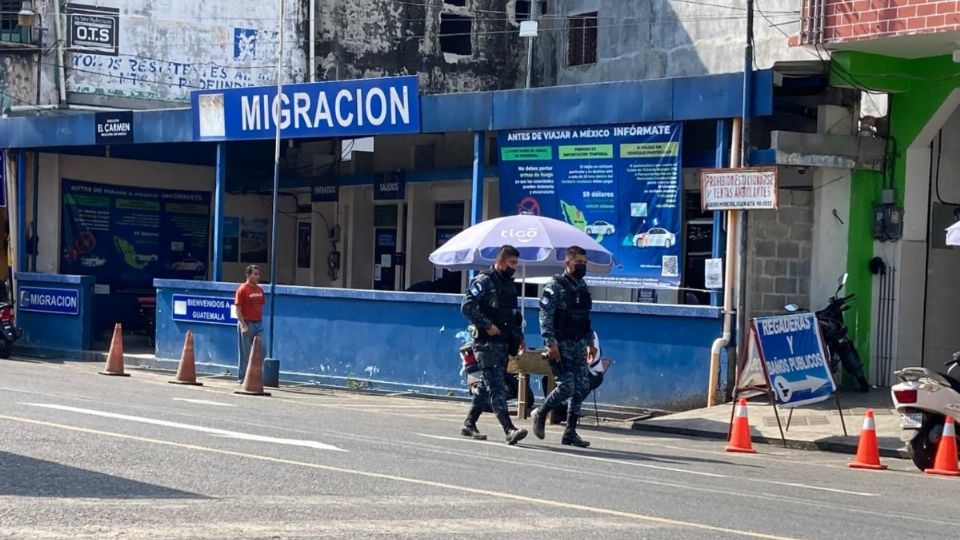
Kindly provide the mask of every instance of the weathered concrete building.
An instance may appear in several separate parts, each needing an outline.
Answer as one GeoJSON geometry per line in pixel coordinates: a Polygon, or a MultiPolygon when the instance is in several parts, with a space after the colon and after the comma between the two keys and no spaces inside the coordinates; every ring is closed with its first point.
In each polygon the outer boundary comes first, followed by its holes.
{"type": "Polygon", "coordinates": [[[529,2],[494,0],[426,0],[422,2],[400,2],[392,0],[359,0],[352,2],[317,0],[317,29],[316,60],[319,80],[349,79],[402,74],[420,74],[422,92],[443,93],[511,88],[517,83],[522,56],[517,35],[519,22],[529,16],[529,2]]]}
{"type": "MultiPolygon", "coordinates": [[[[7,97],[14,106],[36,103],[36,70],[41,71],[39,104],[94,106],[136,109],[183,106],[191,90],[272,84],[276,79],[279,7],[277,3],[220,0],[200,2],[102,0],[94,6],[83,3],[36,0],[32,2],[3,2],[0,6],[3,72],[0,78],[13,97],[7,97]],[[36,13],[32,22],[25,26],[22,11],[36,13]]],[[[284,20],[284,78],[288,81],[303,81],[306,77],[305,49],[309,3],[305,0],[286,0],[284,20]]]]}

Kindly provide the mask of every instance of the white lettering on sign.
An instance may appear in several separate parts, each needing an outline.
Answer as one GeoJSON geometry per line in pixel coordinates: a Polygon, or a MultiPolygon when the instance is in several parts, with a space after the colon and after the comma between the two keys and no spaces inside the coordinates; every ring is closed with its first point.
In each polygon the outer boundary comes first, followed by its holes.
{"type": "Polygon", "coordinates": [[[31,307],[41,306],[77,308],[77,298],[74,296],[59,295],[39,293],[31,293],[29,302],[31,307]]]}
{"type": "Polygon", "coordinates": [[[732,169],[724,170],[716,169],[703,171],[701,175],[702,205],[704,210],[767,209],[778,209],[778,176],[776,167],[766,169],[732,169]]]}
{"type": "Polygon", "coordinates": [[[379,183],[379,190],[382,192],[399,192],[399,182],[389,182],[385,183],[379,183]]]}
{"type": "Polygon", "coordinates": [[[535,239],[538,235],[538,231],[532,228],[525,230],[518,230],[510,229],[501,231],[501,238],[511,238],[523,243],[528,243],[535,239]]]}
{"type": "Polygon", "coordinates": [[[798,316],[780,317],[769,320],[759,320],[764,336],[771,336],[808,330],[812,327],[811,318],[803,315],[796,315],[798,316]]]}
{"type": "Polygon", "coordinates": [[[218,309],[227,309],[230,304],[227,300],[223,300],[203,298],[187,298],[187,305],[191,307],[209,308],[218,309]]]}
{"type": "Polygon", "coordinates": [[[768,371],[771,377],[775,375],[818,368],[825,365],[822,354],[815,353],[783,359],[780,359],[767,362],[768,371]]]}
{"type": "Polygon", "coordinates": [[[259,131],[273,129],[278,123],[282,130],[292,126],[297,129],[307,129],[362,126],[366,124],[377,126],[384,124],[389,116],[391,123],[409,123],[411,103],[408,88],[392,88],[373,88],[369,90],[358,89],[353,93],[346,89],[339,90],[333,100],[333,109],[331,115],[330,100],[325,90],[320,90],[313,94],[306,92],[294,92],[292,98],[285,93],[272,99],[268,94],[241,96],[241,130],[246,131],[259,131]]]}

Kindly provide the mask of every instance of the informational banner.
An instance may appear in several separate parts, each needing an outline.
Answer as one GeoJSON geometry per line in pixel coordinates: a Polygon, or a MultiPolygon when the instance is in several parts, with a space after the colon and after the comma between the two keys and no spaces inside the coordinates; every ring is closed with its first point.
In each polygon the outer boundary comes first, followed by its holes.
{"type": "Polygon", "coordinates": [[[705,169],[701,173],[702,210],[707,211],[771,209],[778,209],[778,170],[775,166],[765,168],[715,169],[705,169]]]}
{"type": "Polygon", "coordinates": [[[114,112],[106,112],[96,113],[95,118],[95,138],[96,144],[110,144],[133,143],[133,115],[132,111],[118,111],[114,112]]]}
{"type": "Polygon", "coordinates": [[[836,390],[815,314],[811,313],[754,319],[753,326],[757,344],[768,382],[779,404],[784,407],[793,407],[820,402],[830,397],[836,390]]]}
{"type": "Polygon", "coordinates": [[[98,283],[111,286],[111,292],[131,292],[152,290],[153,278],[188,279],[206,279],[209,252],[210,196],[209,192],[153,189],[93,183],[64,179],[62,183],[62,203],[60,272],[66,274],[93,275],[98,283]]]}
{"type": "Polygon", "coordinates": [[[173,303],[172,316],[173,321],[230,325],[238,324],[232,298],[174,294],[172,298],[173,303]]]}
{"type": "Polygon", "coordinates": [[[19,302],[18,309],[25,311],[63,315],[79,315],[79,291],[75,289],[66,289],[23,286],[19,288],[19,302]]]}
{"type": "Polygon", "coordinates": [[[273,139],[278,123],[284,138],[378,135],[419,133],[420,129],[420,106],[417,76],[394,77],[286,85],[277,100],[277,86],[266,86],[198,91],[191,93],[195,140],[273,139]]]}
{"type": "Polygon", "coordinates": [[[613,253],[619,265],[608,275],[588,275],[590,284],[634,288],[678,287],[680,283],[681,225],[681,123],[663,123],[587,127],[537,131],[509,131],[499,133],[501,215],[532,213],[566,221],[594,238],[613,253]]]}

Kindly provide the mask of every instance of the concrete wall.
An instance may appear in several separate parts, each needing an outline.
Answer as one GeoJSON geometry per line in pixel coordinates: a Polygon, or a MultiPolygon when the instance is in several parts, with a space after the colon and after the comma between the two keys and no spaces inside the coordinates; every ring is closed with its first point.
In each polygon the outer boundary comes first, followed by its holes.
{"type": "MultiPolygon", "coordinates": [[[[748,238],[746,309],[748,318],[782,314],[784,304],[792,303],[808,308],[810,299],[810,280],[812,245],[812,194],[807,191],[780,189],[780,209],[776,211],[757,211],[749,213],[748,238]]],[[[813,302],[824,302],[822,298],[813,302]]]]}
{"type": "MultiPolygon", "coordinates": [[[[562,85],[591,82],[688,76],[742,71],[745,34],[745,0],[729,0],[725,2],[689,2],[662,0],[627,2],[620,0],[557,0],[548,2],[549,13],[541,22],[541,31],[536,43],[535,86],[562,85]],[[567,16],[598,11],[597,63],[572,67],[567,66],[567,16]]],[[[757,68],[770,68],[774,62],[794,59],[811,60],[808,52],[789,49],[786,35],[799,31],[797,0],[766,0],[760,4],[770,21],[779,25],[775,29],[757,12],[755,23],[755,50],[757,68]]]]}
{"type": "Polygon", "coordinates": [[[930,237],[927,264],[926,303],[924,342],[924,360],[926,365],[938,368],[951,358],[952,354],[960,349],[960,335],[957,331],[957,323],[960,319],[960,282],[957,277],[960,266],[960,248],[944,246],[944,225],[954,223],[953,211],[960,208],[960,132],[960,110],[956,110],[933,141],[931,151],[931,163],[933,182],[930,194],[930,237]]]}
{"type": "MultiPolygon", "coordinates": [[[[345,386],[358,386],[387,391],[411,391],[444,395],[465,395],[455,334],[467,326],[459,311],[460,296],[278,287],[275,355],[280,361],[282,379],[345,386]]],[[[654,306],[599,303],[594,306],[594,327],[600,336],[605,356],[616,361],[597,396],[600,402],[629,407],[650,407],[679,410],[702,406],[706,398],[710,344],[720,331],[719,309],[704,307],[654,306]]],[[[209,324],[179,323],[171,321],[172,293],[186,293],[231,297],[234,285],[160,280],[157,310],[157,358],[175,362],[179,357],[186,330],[194,331],[198,369],[210,373],[237,372],[236,327],[209,324]]],[[[536,300],[526,304],[528,345],[542,347],[538,333],[536,300]]]]}
{"type": "Polygon", "coordinates": [[[334,0],[317,0],[317,66],[318,80],[349,79],[407,74],[419,74],[421,91],[425,93],[444,93],[513,88],[518,80],[518,25],[506,8],[504,0],[467,0],[463,2],[446,2],[442,0],[425,0],[418,2],[403,2],[392,0],[356,0],[349,2],[334,0]],[[463,40],[469,48],[469,55],[446,52],[446,39],[463,40]],[[469,29],[459,28],[450,29],[443,25],[452,17],[460,17],[471,22],[469,29]]]}
{"type": "MultiPolygon", "coordinates": [[[[119,9],[119,50],[116,56],[70,51],[66,56],[68,100],[72,103],[105,104],[143,109],[148,102],[157,105],[188,100],[191,90],[267,85],[276,83],[276,62],[278,51],[278,3],[255,0],[206,0],[199,2],[164,0],[100,0],[98,6],[119,9]]],[[[284,79],[288,82],[306,81],[306,28],[308,0],[285,0],[284,79]]]]}

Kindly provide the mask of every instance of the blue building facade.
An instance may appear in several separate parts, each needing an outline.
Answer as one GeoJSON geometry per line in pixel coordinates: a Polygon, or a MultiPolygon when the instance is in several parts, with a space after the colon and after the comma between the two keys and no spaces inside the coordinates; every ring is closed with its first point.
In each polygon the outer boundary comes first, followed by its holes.
{"type": "MultiPolygon", "coordinates": [[[[492,191],[483,184],[493,173],[486,165],[488,136],[502,130],[539,129],[651,122],[709,123],[713,149],[684,152],[680,159],[685,167],[724,166],[729,119],[742,115],[743,101],[751,102],[754,116],[770,115],[773,109],[772,72],[758,71],[744,101],[742,74],[432,96],[406,96],[416,104],[398,108],[399,94],[388,88],[410,88],[410,81],[383,79],[389,86],[383,93],[383,120],[416,114],[400,131],[372,127],[368,121],[380,119],[380,96],[358,98],[357,90],[377,87],[369,81],[309,84],[290,89],[288,141],[398,133],[472,135],[474,164],[470,171],[469,221],[474,224],[487,215],[492,191]],[[347,109],[336,110],[336,101],[348,102],[374,106],[333,134],[314,119],[346,119],[347,109]],[[308,111],[295,96],[298,92],[314,96],[327,89],[327,114],[316,101],[308,111]],[[310,117],[312,128],[293,131],[295,121],[310,117]]],[[[229,230],[224,208],[231,156],[243,157],[245,145],[270,138],[264,124],[271,116],[263,110],[268,98],[248,101],[210,113],[203,135],[199,123],[205,92],[194,95],[194,109],[131,112],[132,139],[124,144],[98,144],[96,114],[80,114],[0,119],[0,147],[6,148],[6,160],[16,164],[13,238],[18,288],[37,278],[30,269],[56,276],[59,268],[36,268],[36,254],[28,253],[27,231],[41,227],[47,217],[26,196],[43,190],[39,176],[28,190],[27,154],[39,153],[189,164],[211,167],[209,253],[195,267],[206,279],[156,279],[156,357],[171,362],[178,358],[186,330],[194,331],[200,371],[217,372],[236,370],[236,328],[228,324],[186,321],[176,315],[174,294],[230,299],[236,284],[223,282],[225,239],[229,230]],[[244,112],[260,115],[258,129],[239,134],[244,112]]],[[[463,394],[463,382],[459,370],[456,333],[467,325],[459,314],[459,296],[362,290],[343,285],[339,288],[275,285],[273,356],[281,361],[281,378],[344,386],[453,395],[463,394]]],[[[616,361],[598,399],[617,406],[680,409],[701,405],[706,400],[710,345],[721,332],[721,312],[715,307],[632,303],[597,302],[594,317],[606,355],[616,361]]],[[[64,343],[53,338],[54,327],[20,314],[30,340],[23,343],[20,351],[59,350],[66,354],[88,342],[64,343]]],[[[80,333],[111,327],[118,315],[102,307],[118,290],[100,290],[101,302],[87,302],[82,314],[74,315],[80,333]]],[[[442,171],[406,171],[407,186],[437,181],[442,171]]],[[[339,187],[374,183],[375,174],[357,174],[339,179],[339,187]]],[[[311,187],[296,178],[284,178],[280,189],[311,187]]],[[[539,346],[536,324],[528,324],[528,343],[539,346]]],[[[527,321],[535,321],[536,302],[528,299],[527,321]]],[[[54,171],[57,194],[68,172],[54,171]]],[[[373,234],[356,238],[354,243],[373,242],[373,234]]],[[[714,238],[720,238],[720,221],[714,219],[714,238]]],[[[714,241],[713,256],[719,256],[719,243],[714,241]]],[[[259,187],[270,185],[265,177],[259,187]]]]}

